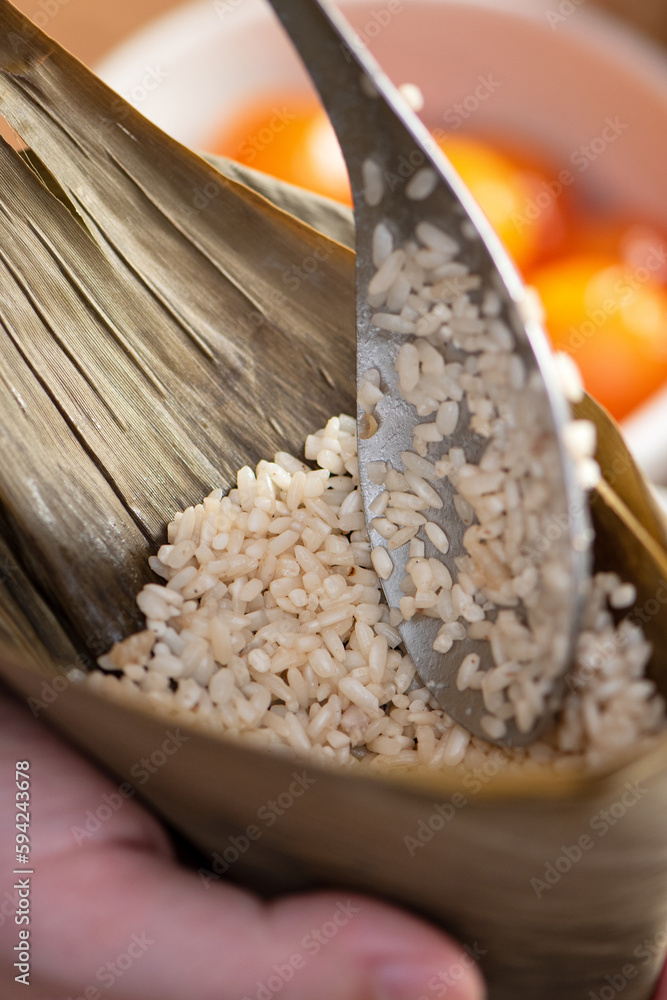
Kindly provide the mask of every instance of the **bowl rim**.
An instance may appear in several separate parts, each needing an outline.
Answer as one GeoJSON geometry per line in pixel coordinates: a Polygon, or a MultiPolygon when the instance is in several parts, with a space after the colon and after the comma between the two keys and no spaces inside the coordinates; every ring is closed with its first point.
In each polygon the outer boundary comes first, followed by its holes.
{"type": "MultiPolygon", "coordinates": [[[[608,56],[658,91],[667,100],[667,59],[661,46],[638,28],[606,10],[591,7],[585,0],[570,0],[577,6],[572,15],[557,14],[550,0],[410,0],[416,6],[477,8],[499,14],[510,14],[535,23],[542,23],[545,31],[557,31],[569,39],[578,39],[602,56],[608,56]],[[556,24],[548,20],[549,14],[563,19],[556,24]]],[[[220,33],[224,33],[223,23],[236,28],[273,17],[267,0],[215,0],[191,0],[152,19],[111,50],[96,63],[94,70],[106,83],[116,89],[133,84],[137,66],[143,67],[147,57],[151,61],[183,54],[198,47],[203,34],[210,35],[212,10],[217,9],[218,2],[227,9],[219,20],[220,33]]],[[[338,0],[338,5],[343,9],[369,0],[338,0]]]]}

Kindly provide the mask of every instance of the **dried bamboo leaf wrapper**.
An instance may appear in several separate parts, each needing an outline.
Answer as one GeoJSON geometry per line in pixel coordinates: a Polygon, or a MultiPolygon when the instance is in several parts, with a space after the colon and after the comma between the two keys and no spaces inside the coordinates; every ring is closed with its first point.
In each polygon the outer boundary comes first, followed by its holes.
{"type": "Polygon", "coordinates": [[[634,584],[638,595],[627,617],[642,629],[654,648],[646,673],[654,680],[664,698],[667,693],[667,521],[654,496],[651,487],[626,446],[619,427],[603,407],[587,395],[573,407],[576,419],[592,420],[597,432],[596,458],[603,476],[590,498],[595,534],[595,565],[597,569],[615,573],[634,584]]]}
{"type": "Polygon", "coordinates": [[[202,156],[224,175],[247,186],[269,200],[273,204],[344,246],[354,250],[355,239],[354,215],[350,207],[280,180],[229,159],[204,152],[202,156]]]}
{"type": "MultiPolygon", "coordinates": [[[[52,389],[77,424],[73,409],[88,398],[92,419],[85,424],[86,443],[114,479],[119,463],[125,479],[138,478],[127,486],[128,496],[142,498],[133,506],[136,517],[155,539],[175,506],[165,506],[164,493],[176,506],[195,501],[223,474],[229,479],[243,462],[283,445],[264,408],[264,400],[277,400],[274,419],[285,430],[304,411],[309,414],[337,396],[330,385],[317,386],[316,373],[305,355],[305,347],[331,369],[336,348],[347,360],[354,334],[352,288],[339,301],[340,329],[335,343],[325,343],[312,321],[308,340],[289,340],[257,321],[257,312],[248,312],[246,299],[232,286],[219,290],[219,327],[232,329],[236,359],[217,355],[205,356],[128,266],[117,260],[107,261],[96,245],[9,151],[0,160],[0,177],[8,221],[14,206],[35,216],[43,231],[35,235],[31,226],[6,221],[4,248],[12,267],[24,273],[26,284],[35,273],[42,275],[38,286],[30,291],[44,314],[57,310],[56,320],[51,323],[51,340],[37,346],[26,336],[26,347],[45,380],[55,380],[53,359],[66,366],[67,377],[52,389]],[[290,366],[290,380],[299,375],[313,383],[313,395],[284,400],[285,366],[290,366]],[[128,448],[135,451],[137,462],[129,463],[123,453],[128,448]],[[69,303],[70,316],[59,314],[69,303]]],[[[327,244],[338,259],[330,267],[337,280],[351,273],[352,257],[335,244],[327,244]]],[[[350,387],[339,385],[338,392],[349,403],[350,387]]],[[[304,246],[315,238],[303,226],[304,246]]]]}
{"type": "Polygon", "coordinates": [[[605,481],[651,536],[664,549],[667,545],[667,519],[656,500],[649,484],[627,447],[617,424],[606,410],[590,396],[585,395],[582,401],[573,407],[575,418],[592,420],[597,429],[597,444],[595,456],[605,481]]]}
{"type": "MultiPolygon", "coordinates": [[[[6,530],[4,524],[0,530],[0,646],[0,657],[10,650],[21,657],[38,662],[47,673],[58,677],[63,670],[86,665],[86,658],[73,643],[49,603],[45,601],[30,579],[18,564],[5,539],[6,530]]],[[[99,649],[107,640],[106,631],[95,637],[99,649]]]]}
{"type": "Polygon", "coordinates": [[[622,573],[625,579],[631,580],[636,587],[637,597],[629,616],[630,620],[641,627],[654,648],[647,670],[648,675],[656,682],[658,689],[663,695],[667,694],[667,552],[652,536],[609,485],[602,480],[593,496],[592,509],[595,531],[595,565],[603,570],[622,573]]]}
{"type": "MultiPolygon", "coordinates": [[[[294,774],[305,775],[310,787],[272,826],[261,825],[262,836],[231,868],[232,877],[270,892],[330,885],[367,890],[405,904],[442,924],[481,954],[481,967],[490,982],[490,1000],[589,1000],[589,990],[599,990],[645,939],[654,940],[667,919],[667,866],[663,819],[667,805],[664,742],[641,760],[602,777],[562,778],[558,795],[532,787],[529,794],[519,788],[504,802],[488,794],[495,781],[487,779],[479,790],[456,775],[439,775],[430,792],[401,780],[335,773],[283,757],[270,756],[181,726],[183,745],[139,792],[207,854],[205,872],[214,874],[214,858],[251,823],[258,823],[258,810],[294,781],[294,774]],[[552,864],[586,832],[595,846],[538,897],[531,879],[543,879],[546,864],[552,864]],[[591,829],[591,821],[619,801],[629,785],[637,790],[637,802],[602,837],[591,829]],[[410,853],[405,842],[435,815],[443,819],[430,840],[410,853]]],[[[140,707],[105,699],[72,684],[40,715],[66,731],[74,741],[126,779],[133,765],[160,745],[172,723],[143,712],[140,707]]],[[[3,676],[25,696],[39,698],[44,678],[27,664],[8,658],[0,660],[3,676]]],[[[623,990],[629,1000],[647,1000],[658,969],[658,959],[647,965],[633,958],[639,973],[623,990]]]]}
{"type": "Polygon", "coordinates": [[[5,264],[5,286],[13,276],[16,283],[0,309],[0,319],[30,369],[67,419],[72,431],[118,487],[137,522],[154,541],[164,533],[165,499],[177,504],[203,492],[220,477],[218,455],[225,453],[224,423],[211,421],[208,428],[202,421],[202,412],[214,413],[220,405],[222,372],[215,378],[210,366],[177,337],[178,332],[165,326],[160,308],[127,268],[114,267],[68,213],[52,198],[12,152],[0,147],[0,260],[5,264]],[[197,429],[208,454],[204,454],[193,439],[197,429]]]}
{"type": "Polygon", "coordinates": [[[101,471],[85,452],[58,409],[0,324],[0,339],[3,369],[0,379],[0,450],[7,458],[0,466],[0,506],[7,539],[13,556],[72,631],[85,643],[87,636],[106,627],[110,618],[125,618],[125,631],[140,620],[134,601],[137,586],[147,578],[146,563],[151,547],[101,471]]]}
{"type": "MultiPolygon", "coordinates": [[[[235,358],[235,336],[221,329],[220,317],[228,286],[236,287],[247,300],[248,311],[266,319],[270,334],[298,343],[305,354],[310,348],[313,309],[324,295],[331,307],[320,313],[321,330],[308,378],[317,388],[320,349],[334,369],[336,354],[347,350],[351,366],[353,341],[340,344],[337,313],[349,294],[349,270],[316,268],[310,277],[298,268],[316,249],[324,260],[333,252],[330,247],[303,240],[303,227],[277,210],[268,211],[266,201],[226,179],[193,154],[177,145],[128,106],[118,122],[118,97],[6,3],[0,9],[0,72],[3,83],[0,100],[5,115],[53,174],[92,229],[100,229],[107,253],[123,255],[161,302],[178,304],[174,318],[206,351],[235,358]],[[204,189],[213,192],[202,210],[193,204],[204,189]],[[23,38],[12,46],[8,40],[11,35],[23,38]]],[[[272,350],[277,377],[287,381],[294,375],[285,351],[272,350]]],[[[284,413],[289,438],[295,422],[284,413]]]]}
{"type": "MultiPolygon", "coordinates": [[[[139,617],[132,597],[148,578],[145,537],[155,546],[164,540],[164,526],[176,510],[196,502],[214,486],[229,487],[238,467],[281,448],[298,446],[305,431],[340,406],[353,407],[354,310],[351,254],[234,182],[228,182],[192,154],[180,151],[188,166],[188,182],[211,180],[227,199],[223,215],[242,217],[249,199],[252,219],[250,242],[270,257],[274,249],[292,270],[318,252],[328,264],[313,281],[304,272],[300,296],[285,296],[283,270],[251,264],[249,271],[262,270],[261,301],[247,295],[147,202],[133,203],[136,189],[131,183],[116,203],[120,247],[112,251],[113,238],[95,224],[89,233],[41,184],[21,160],[4,145],[0,151],[1,337],[7,339],[18,379],[31,379],[31,410],[46,408],[37,421],[15,422],[16,387],[7,362],[4,374],[9,380],[7,454],[20,447],[38,463],[45,446],[50,450],[47,478],[53,473],[65,497],[78,494],[90,471],[102,488],[90,487],[90,518],[79,495],[79,515],[64,501],[21,504],[21,478],[2,486],[13,549],[84,642],[114,621],[110,643],[137,628],[139,617]],[[180,298],[172,286],[169,300],[145,278],[161,267],[180,288],[180,298]],[[129,218],[150,246],[143,258],[132,238],[123,243],[129,218]],[[189,324],[187,311],[205,328],[214,315],[216,326],[206,342],[189,324]],[[279,303],[285,315],[279,328],[265,317],[279,303]],[[110,527],[118,532],[117,552],[104,543],[110,527]],[[52,463],[62,440],[65,471],[52,463]],[[57,443],[39,431],[41,423],[56,434],[57,443]],[[92,551],[105,567],[87,565],[92,551]]],[[[113,165],[103,144],[88,148],[80,186],[114,191],[126,181],[124,170],[113,165]]],[[[237,229],[230,247],[230,228],[216,244],[236,261],[237,229]]],[[[137,126],[157,135],[172,153],[176,146],[137,116],[137,126]]],[[[175,202],[186,206],[190,189],[171,192],[175,202]]],[[[53,119],[70,104],[59,99],[53,119]]],[[[58,193],[57,183],[47,175],[48,187],[58,193]]],[[[151,170],[152,149],[142,154],[151,170]]],[[[57,136],[71,142],[67,126],[57,136]]],[[[74,62],[87,81],[92,75],[74,62]]],[[[102,88],[116,107],[118,99],[102,88]]],[[[20,473],[29,476],[28,462],[20,473]]]]}

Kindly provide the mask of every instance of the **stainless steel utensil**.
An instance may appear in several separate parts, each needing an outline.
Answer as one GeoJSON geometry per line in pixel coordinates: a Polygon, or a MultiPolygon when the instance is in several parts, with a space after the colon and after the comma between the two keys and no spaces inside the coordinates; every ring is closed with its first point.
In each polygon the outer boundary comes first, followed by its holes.
{"type": "MultiPolygon", "coordinates": [[[[401,313],[374,300],[372,281],[384,256],[382,241],[399,250],[415,240],[415,228],[425,221],[460,244],[454,261],[482,279],[479,289],[469,292],[469,300],[481,302],[490,290],[500,316],[515,338],[515,352],[525,367],[525,384],[510,395],[500,420],[538,448],[543,503],[529,539],[534,551],[521,556],[537,569],[537,592],[526,596],[529,617],[543,639],[541,661],[552,689],[539,716],[520,726],[510,717],[504,726],[490,723],[482,691],[456,688],[459,664],[470,653],[479,654],[481,671],[495,667],[488,640],[468,637],[456,641],[445,656],[432,648],[442,622],[419,612],[399,627],[419,675],[445,710],[469,731],[488,739],[504,729],[503,740],[515,745],[531,742],[557,707],[563,688],[562,676],[570,660],[588,575],[590,532],[583,493],[578,485],[575,464],[562,445],[562,431],[570,418],[543,330],[530,314],[525,289],[515,269],[485,217],[428,132],[378,66],[337,9],[325,0],[270,0],[319,91],[341,145],[350,176],[356,220],[357,342],[358,382],[371,368],[379,373],[382,398],[370,416],[360,410],[359,465],[365,512],[373,547],[389,544],[374,528],[372,506],[383,489],[368,476],[369,463],[390,461],[396,471],[404,470],[402,454],[413,449],[414,429],[421,419],[400,392],[395,364],[406,335],[386,330],[394,321],[378,319],[378,313],[401,313]]],[[[443,556],[422,533],[427,557],[437,555],[457,577],[457,558],[463,556],[465,527],[454,508],[454,486],[446,479],[433,483],[443,506],[427,515],[446,529],[450,551],[443,556]]],[[[478,463],[488,442],[469,427],[464,398],[458,426],[443,442],[428,446],[428,458],[433,462],[452,447],[463,449],[468,463],[478,463]]],[[[395,569],[382,585],[390,606],[398,606],[410,547],[407,543],[391,553],[395,569]]],[[[468,355],[451,342],[440,347],[447,363],[463,362],[468,355]]]]}

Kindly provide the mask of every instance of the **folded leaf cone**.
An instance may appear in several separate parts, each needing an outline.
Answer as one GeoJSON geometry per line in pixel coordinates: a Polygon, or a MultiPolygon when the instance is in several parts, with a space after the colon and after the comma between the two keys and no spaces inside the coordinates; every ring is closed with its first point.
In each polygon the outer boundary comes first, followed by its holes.
{"type": "MultiPolygon", "coordinates": [[[[163,135],[6,2],[0,0],[0,109],[31,150],[22,156],[2,144],[0,163],[0,674],[33,710],[126,781],[138,761],[160,746],[171,723],[140,706],[103,699],[77,681],[77,670],[141,624],[133,596],[150,575],[145,558],[164,540],[166,521],[214,487],[230,488],[237,469],[283,449],[298,452],[305,437],[335,412],[354,412],[354,288],[350,217],[321,201],[277,185],[270,190],[282,209],[163,135]],[[296,218],[297,213],[334,236],[334,240],[296,218]]],[[[385,776],[340,773],[265,754],[180,724],[183,745],[138,791],[207,855],[204,878],[214,878],[216,856],[299,774],[307,773],[309,790],[234,864],[234,877],[270,891],[334,884],[381,893],[444,924],[479,956],[493,1000],[586,998],[628,963],[637,971],[623,986],[626,1000],[646,1000],[658,973],[660,948],[648,964],[636,957],[643,940],[655,941],[667,920],[666,741],[599,774],[508,773],[501,748],[484,772],[385,776]],[[629,787],[637,792],[631,809],[600,838],[595,819],[618,806],[629,787]],[[596,849],[576,847],[586,834],[596,849]]],[[[601,466],[607,477],[594,503],[599,561],[638,583],[641,614],[658,605],[646,626],[658,651],[651,669],[665,695],[665,616],[660,603],[666,563],[664,522],[605,415],[589,400],[585,414],[599,426],[601,466]]],[[[258,178],[227,165],[226,172],[268,190],[258,178]]]]}

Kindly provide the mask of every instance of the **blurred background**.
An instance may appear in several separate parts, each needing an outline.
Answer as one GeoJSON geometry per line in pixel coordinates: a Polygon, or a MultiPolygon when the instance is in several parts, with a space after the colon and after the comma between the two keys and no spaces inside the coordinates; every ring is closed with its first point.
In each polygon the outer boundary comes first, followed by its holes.
{"type": "MultiPolygon", "coordinates": [[[[29,16],[41,9],[48,11],[56,5],[60,8],[48,27],[49,33],[90,67],[107,52],[133,32],[145,25],[152,19],[181,5],[182,0],[60,0],[41,8],[38,0],[14,0],[16,6],[29,16]]],[[[667,4],[662,0],[587,0],[596,6],[608,9],[667,45],[667,4]]],[[[558,10],[558,3],[553,3],[554,10],[558,10]]]]}
{"type": "MultiPolygon", "coordinates": [[[[417,110],[491,219],[527,282],[537,288],[545,306],[547,330],[555,347],[571,353],[582,371],[586,388],[621,422],[629,444],[648,473],[658,482],[667,483],[667,354],[667,197],[664,193],[667,158],[667,3],[663,0],[429,0],[339,0],[362,37],[396,83],[419,84],[411,96],[417,110]]],[[[345,169],[332,132],[291,50],[263,0],[14,0],[16,5],[166,131],[193,148],[225,156],[343,202],[349,202],[345,169]]]]}

